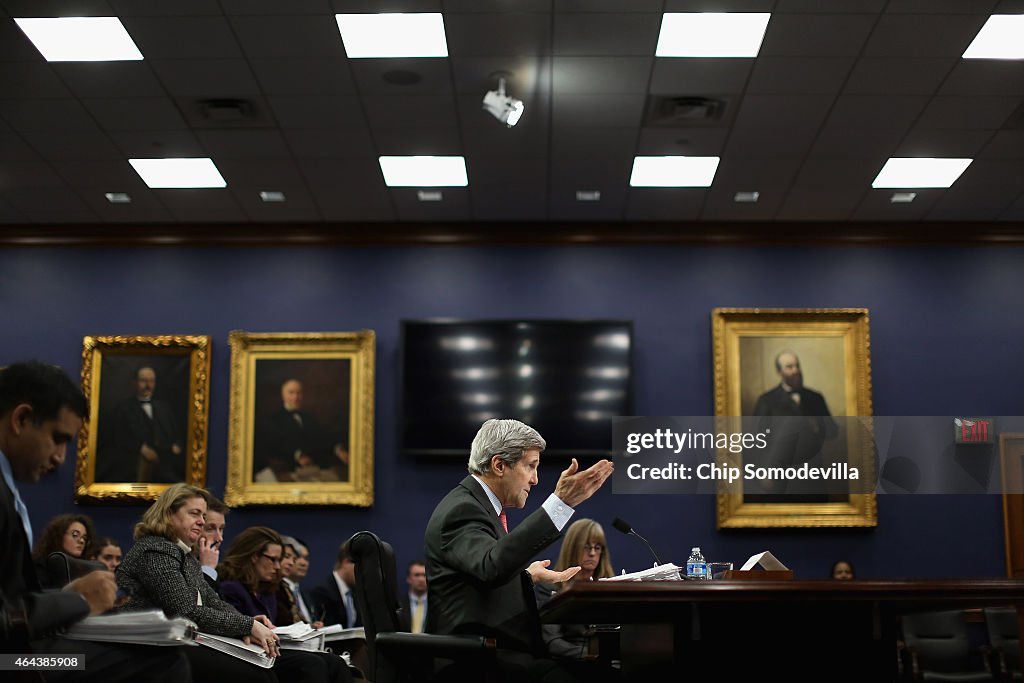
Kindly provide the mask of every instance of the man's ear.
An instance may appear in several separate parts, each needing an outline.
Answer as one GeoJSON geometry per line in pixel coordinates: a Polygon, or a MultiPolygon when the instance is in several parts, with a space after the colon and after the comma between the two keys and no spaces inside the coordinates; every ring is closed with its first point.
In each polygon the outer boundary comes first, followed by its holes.
{"type": "Polygon", "coordinates": [[[9,418],[12,431],[15,435],[19,435],[24,428],[33,420],[33,410],[30,404],[24,403],[16,406],[12,411],[9,418]]]}
{"type": "Polygon", "coordinates": [[[490,463],[491,471],[499,475],[503,474],[505,467],[505,463],[500,456],[496,455],[492,457],[490,463]]]}

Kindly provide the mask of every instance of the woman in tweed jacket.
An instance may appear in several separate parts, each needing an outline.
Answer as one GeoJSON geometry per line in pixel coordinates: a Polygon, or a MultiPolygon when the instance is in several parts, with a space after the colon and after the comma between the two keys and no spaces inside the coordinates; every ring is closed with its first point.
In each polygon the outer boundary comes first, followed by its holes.
{"type": "MultiPolygon", "coordinates": [[[[270,623],[264,616],[255,617],[243,615],[219,597],[203,579],[199,564],[190,551],[202,532],[209,493],[203,489],[178,482],[166,489],[144,514],[134,531],[136,543],[128,552],[116,572],[118,587],[128,596],[123,610],[134,611],[158,608],[170,617],[182,616],[194,621],[202,631],[217,635],[248,639],[275,657],[278,653],[278,639],[269,627],[270,623]]],[[[271,672],[215,650],[202,647],[184,648],[192,666],[193,679],[197,682],[221,683],[234,678],[276,683],[276,676],[271,672]]]]}

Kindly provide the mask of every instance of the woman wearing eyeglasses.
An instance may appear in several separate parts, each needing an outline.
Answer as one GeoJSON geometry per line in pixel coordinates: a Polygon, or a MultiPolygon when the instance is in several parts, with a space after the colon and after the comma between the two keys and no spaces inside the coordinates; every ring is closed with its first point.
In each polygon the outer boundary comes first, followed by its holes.
{"type": "MultiPolygon", "coordinates": [[[[202,533],[209,496],[207,490],[182,483],[168,486],[146,512],[133,531],[136,541],[115,572],[119,589],[127,595],[124,611],[160,609],[169,617],[184,617],[196,623],[200,631],[216,635],[248,639],[272,656],[278,655],[278,639],[271,629],[268,620],[244,615],[220,598],[206,582],[192,550],[202,533]]],[[[205,647],[185,647],[184,651],[190,662],[193,679],[196,683],[222,683],[226,681],[255,681],[261,683],[278,683],[272,670],[261,668],[221,652],[205,647]]]]}
{"type": "MultiPolygon", "coordinates": [[[[284,542],[278,533],[270,528],[258,526],[247,528],[235,537],[218,566],[221,594],[226,602],[243,614],[277,623],[279,607],[277,596],[281,574],[281,566],[284,555],[284,542]]],[[[351,676],[343,660],[329,653],[282,649],[275,664],[274,669],[282,681],[300,681],[306,683],[340,683],[351,681],[351,676]]]]}
{"type": "MultiPolygon", "coordinates": [[[[538,599],[542,604],[554,593],[572,583],[590,581],[612,576],[614,572],[603,529],[600,524],[591,519],[583,518],[572,523],[566,532],[554,571],[561,571],[577,565],[582,569],[564,584],[556,586],[548,593],[542,589],[538,589],[538,599]]],[[[541,630],[550,656],[563,662],[575,662],[571,667],[588,680],[617,680],[615,672],[594,662],[585,661],[588,649],[588,626],[580,624],[544,624],[541,630]]]]}

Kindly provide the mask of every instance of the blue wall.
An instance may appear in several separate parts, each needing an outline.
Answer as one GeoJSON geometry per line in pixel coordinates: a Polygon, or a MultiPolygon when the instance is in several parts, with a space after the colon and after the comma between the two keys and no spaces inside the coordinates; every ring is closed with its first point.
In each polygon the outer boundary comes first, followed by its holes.
{"type": "MultiPolygon", "coordinates": [[[[1024,248],[720,247],[553,247],[483,247],[7,249],[0,253],[0,363],[35,356],[78,373],[83,334],[210,334],[213,338],[208,484],[219,495],[225,483],[229,376],[228,331],[319,331],[373,329],[377,332],[376,501],[373,509],[239,509],[230,514],[228,534],[251,524],[266,524],[309,540],[313,556],[312,581],[327,574],[338,542],[366,527],[393,541],[400,566],[421,553],[424,525],[438,499],[465,474],[463,463],[415,462],[396,451],[399,321],[404,318],[621,318],[635,321],[635,386],[637,415],[697,415],[713,413],[710,311],[715,306],[806,307],[866,307],[870,309],[875,413],[879,415],[1021,414],[1024,325],[1024,248]]],[[[610,484],[577,512],[605,523],[615,566],[638,570],[649,563],[644,548],[608,528],[614,515],[630,520],[668,559],[682,564],[691,545],[702,545],[708,558],[742,561],[752,553],[769,548],[803,578],[825,576],[833,558],[852,558],[860,577],[996,577],[1004,574],[1001,496],[880,496],[877,530],[715,530],[714,496],[612,496],[610,484]]],[[[72,508],[73,465],[69,462],[56,476],[23,490],[37,533],[52,515],[72,508]]],[[[141,508],[88,506],[101,532],[127,541],[141,508]]],[[[549,462],[527,509],[532,510],[552,488],[559,468],[549,462]]]]}

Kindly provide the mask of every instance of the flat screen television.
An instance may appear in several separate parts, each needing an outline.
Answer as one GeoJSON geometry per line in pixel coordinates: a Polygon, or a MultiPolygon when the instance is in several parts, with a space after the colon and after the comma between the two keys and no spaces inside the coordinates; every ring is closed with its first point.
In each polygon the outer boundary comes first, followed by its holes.
{"type": "Polygon", "coordinates": [[[479,426],[489,418],[516,418],[536,428],[547,440],[546,454],[566,456],[609,453],[612,449],[612,417],[632,414],[632,325],[631,321],[501,320],[461,321],[457,320],[402,321],[401,364],[400,447],[409,454],[468,457],[470,446],[479,426]]]}

